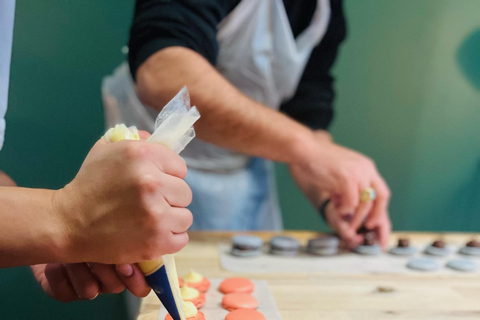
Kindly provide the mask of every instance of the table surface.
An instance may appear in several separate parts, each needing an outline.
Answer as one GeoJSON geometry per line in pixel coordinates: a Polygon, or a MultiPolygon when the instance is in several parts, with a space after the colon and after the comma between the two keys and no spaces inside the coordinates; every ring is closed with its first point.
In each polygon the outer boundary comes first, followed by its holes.
{"type": "MultiPolygon", "coordinates": [[[[326,319],[330,320],[379,319],[436,319],[480,319],[480,277],[478,273],[473,274],[437,275],[433,273],[405,274],[358,274],[354,275],[342,274],[303,273],[281,274],[250,274],[232,273],[221,268],[217,243],[229,241],[233,233],[217,232],[190,232],[190,243],[175,256],[179,275],[184,275],[192,268],[209,278],[221,278],[235,276],[243,276],[253,279],[264,279],[268,281],[277,305],[284,320],[309,320],[326,319]]],[[[153,291],[142,301],[138,320],[157,320],[160,303],[153,291]]],[[[392,246],[400,236],[408,236],[412,242],[436,240],[440,234],[396,232],[391,237],[392,246]]],[[[462,244],[476,235],[468,234],[442,234],[442,238],[448,242],[462,244]]],[[[281,233],[295,237],[303,242],[320,234],[307,231],[287,231],[281,233]]],[[[251,232],[267,240],[278,233],[266,232],[251,232]]]]}

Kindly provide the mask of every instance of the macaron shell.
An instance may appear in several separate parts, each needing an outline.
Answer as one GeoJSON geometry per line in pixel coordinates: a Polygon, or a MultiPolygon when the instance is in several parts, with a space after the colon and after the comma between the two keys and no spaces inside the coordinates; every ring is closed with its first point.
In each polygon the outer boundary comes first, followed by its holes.
{"type": "Polygon", "coordinates": [[[243,309],[239,309],[229,313],[225,318],[225,320],[266,320],[265,316],[261,313],[255,310],[243,309]]]}
{"type": "Polygon", "coordinates": [[[188,286],[196,289],[202,292],[206,292],[209,289],[210,285],[210,281],[206,278],[205,277],[199,282],[187,282],[187,284],[188,286]]]}
{"type": "Polygon", "coordinates": [[[389,253],[394,255],[401,256],[407,256],[414,255],[416,252],[417,254],[418,249],[414,247],[394,247],[389,250],[389,253]]]}
{"type": "Polygon", "coordinates": [[[475,256],[480,256],[480,248],[474,247],[465,247],[467,246],[460,248],[459,253],[460,253],[464,255],[475,256]]]}
{"type": "Polygon", "coordinates": [[[254,297],[249,294],[245,293],[230,293],[223,296],[222,303],[222,307],[227,310],[231,311],[239,309],[250,309],[255,310],[258,306],[258,302],[254,297]]]}
{"type": "Polygon", "coordinates": [[[206,299],[206,297],[204,293],[202,292],[200,292],[199,296],[193,299],[187,300],[184,301],[189,301],[193,303],[197,309],[201,309],[205,303],[206,299]]]}
{"type": "Polygon", "coordinates": [[[422,258],[420,259],[414,259],[408,262],[407,267],[411,269],[422,271],[436,271],[436,270],[440,269],[440,264],[436,261],[432,259],[426,259],[422,258]]]}
{"type": "MultiPolygon", "coordinates": [[[[198,311],[197,315],[194,317],[187,318],[187,320],[205,320],[205,318],[204,314],[200,311],[198,311]]],[[[167,314],[165,318],[165,320],[173,320],[173,318],[169,315],[171,314],[167,314]]]]}
{"type": "Polygon", "coordinates": [[[425,249],[425,253],[430,255],[437,256],[446,256],[450,254],[450,249],[447,247],[443,248],[439,248],[431,246],[429,246],[425,249]]]}
{"type": "Polygon", "coordinates": [[[382,250],[380,246],[378,245],[370,245],[372,246],[365,245],[362,245],[355,247],[354,250],[356,253],[364,255],[372,255],[370,256],[379,255],[382,253],[382,250]]]}
{"type": "Polygon", "coordinates": [[[314,255],[325,256],[332,256],[338,253],[338,247],[332,247],[330,248],[326,247],[324,248],[309,248],[308,247],[307,252],[314,255]]]}
{"type": "Polygon", "coordinates": [[[219,291],[225,294],[232,293],[252,293],[254,289],[254,285],[253,282],[248,279],[244,278],[237,277],[235,278],[230,278],[226,279],[221,283],[219,287],[219,291]]]}
{"type": "Polygon", "coordinates": [[[260,249],[259,248],[255,249],[245,250],[241,250],[234,248],[232,248],[232,252],[231,250],[232,255],[239,257],[256,257],[260,255],[261,253],[260,249]]]}
{"type": "Polygon", "coordinates": [[[475,262],[470,260],[462,259],[460,260],[453,260],[448,262],[446,266],[451,269],[458,271],[469,272],[475,271],[477,268],[477,266],[475,262]]]}

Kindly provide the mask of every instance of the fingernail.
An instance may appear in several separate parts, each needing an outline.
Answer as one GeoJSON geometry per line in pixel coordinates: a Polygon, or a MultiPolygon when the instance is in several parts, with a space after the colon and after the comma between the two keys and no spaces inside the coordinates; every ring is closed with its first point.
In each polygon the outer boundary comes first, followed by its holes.
{"type": "Polygon", "coordinates": [[[99,293],[98,291],[97,294],[95,296],[88,300],[94,300],[97,296],[98,298],[99,293]]]}
{"type": "Polygon", "coordinates": [[[128,277],[132,276],[134,271],[132,265],[128,264],[126,265],[118,265],[117,267],[117,271],[122,275],[126,277],[128,277]]]}

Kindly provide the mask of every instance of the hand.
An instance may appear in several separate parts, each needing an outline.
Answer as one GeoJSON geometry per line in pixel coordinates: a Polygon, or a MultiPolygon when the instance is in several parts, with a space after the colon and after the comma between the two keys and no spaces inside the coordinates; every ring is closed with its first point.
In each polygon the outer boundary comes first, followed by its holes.
{"type": "Polygon", "coordinates": [[[16,186],[16,184],[7,174],[2,171],[0,171],[0,188],[1,186],[8,187],[12,187],[16,186]]]}
{"type": "Polygon", "coordinates": [[[191,191],[183,179],[187,173],[184,161],[172,151],[162,146],[142,141],[123,141],[110,143],[100,140],[90,151],[74,180],[64,188],[56,192],[53,200],[55,209],[65,233],[67,245],[64,251],[66,255],[59,262],[96,262],[112,264],[117,263],[125,264],[154,259],[164,254],[177,252],[186,245],[188,238],[186,231],[192,223],[192,214],[185,208],[191,202],[191,191]]]}
{"type": "Polygon", "coordinates": [[[30,266],[36,279],[44,291],[50,296],[60,301],[66,302],[78,300],[91,300],[103,293],[120,293],[126,288],[133,294],[139,297],[145,297],[150,292],[150,288],[147,284],[140,270],[135,264],[121,265],[111,265],[95,263],[83,263],[65,264],[54,263],[30,266]]]}
{"type": "Polygon", "coordinates": [[[373,161],[363,155],[333,143],[327,134],[316,132],[313,136],[313,142],[304,146],[304,149],[300,151],[298,161],[290,165],[290,170],[296,182],[315,207],[319,208],[324,199],[331,198],[331,205],[336,209],[328,212],[335,212],[336,219],[329,218],[333,229],[338,232],[340,237],[352,246],[359,243],[362,238],[358,236],[356,232],[364,223],[367,228],[376,230],[382,245],[386,246],[391,227],[388,215],[388,206],[390,195],[388,187],[378,172],[373,161]],[[377,199],[372,202],[360,203],[360,192],[371,187],[377,192],[377,199]],[[349,220],[348,224],[338,223],[345,220],[349,220]]]}

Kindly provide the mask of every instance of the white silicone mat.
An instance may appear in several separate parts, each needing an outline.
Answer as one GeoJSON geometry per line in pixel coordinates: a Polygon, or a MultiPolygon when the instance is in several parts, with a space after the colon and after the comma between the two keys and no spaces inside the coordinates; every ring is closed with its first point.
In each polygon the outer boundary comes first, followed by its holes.
{"type": "Polygon", "coordinates": [[[445,266],[448,261],[459,259],[470,259],[476,262],[478,267],[477,271],[467,273],[469,274],[480,274],[480,257],[471,257],[459,254],[458,253],[459,246],[453,245],[449,245],[451,252],[447,257],[435,257],[424,254],[423,251],[430,242],[411,244],[419,249],[418,253],[409,257],[405,257],[395,256],[388,253],[384,253],[378,256],[365,256],[350,252],[340,253],[334,256],[328,257],[316,256],[301,252],[296,257],[285,257],[268,254],[268,250],[265,246],[261,255],[257,257],[249,258],[236,257],[230,254],[231,248],[231,244],[223,243],[218,246],[220,258],[222,268],[229,271],[247,273],[325,273],[372,274],[376,273],[389,274],[419,274],[423,272],[412,270],[406,267],[407,263],[412,259],[417,258],[430,258],[439,262],[441,267],[438,271],[424,272],[422,273],[441,274],[461,274],[466,272],[451,270],[445,266]]]}
{"type": "MultiPolygon", "coordinates": [[[[281,316],[278,310],[274,299],[268,286],[268,282],[264,280],[252,280],[255,286],[255,290],[251,295],[256,298],[259,306],[257,310],[263,314],[268,320],[282,320],[281,316]]],[[[211,286],[206,294],[206,303],[200,310],[205,314],[205,320],[223,320],[228,313],[229,312],[221,307],[221,302],[223,297],[222,293],[218,291],[219,284],[225,279],[215,278],[210,278],[211,286]]],[[[159,312],[158,320],[164,320],[167,312],[162,305],[159,312]]]]}

